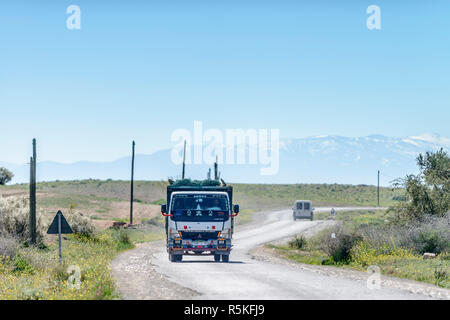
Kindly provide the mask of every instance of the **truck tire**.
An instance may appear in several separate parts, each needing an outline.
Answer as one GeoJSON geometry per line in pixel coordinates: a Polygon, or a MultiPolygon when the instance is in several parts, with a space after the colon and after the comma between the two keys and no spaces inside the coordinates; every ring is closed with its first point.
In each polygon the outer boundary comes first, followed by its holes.
{"type": "Polygon", "coordinates": [[[176,262],[176,256],[174,255],[169,253],[169,261],[172,262],[176,262]]]}
{"type": "Polygon", "coordinates": [[[176,255],[176,261],[181,262],[183,258],[183,255],[176,255]]]}
{"type": "Polygon", "coordinates": [[[222,255],[222,262],[228,263],[229,261],[229,255],[222,255]]]}
{"type": "Polygon", "coordinates": [[[310,220],[313,221],[314,217],[312,213],[311,216],[310,220]]]}
{"type": "Polygon", "coordinates": [[[221,258],[221,255],[217,254],[214,255],[214,260],[215,262],[219,262],[221,258]]]}

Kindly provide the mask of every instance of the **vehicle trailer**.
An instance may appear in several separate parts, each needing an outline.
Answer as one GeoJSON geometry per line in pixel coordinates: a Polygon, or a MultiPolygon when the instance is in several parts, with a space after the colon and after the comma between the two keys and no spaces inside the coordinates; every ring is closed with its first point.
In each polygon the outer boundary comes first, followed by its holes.
{"type": "Polygon", "coordinates": [[[175,262],[182,261],[183,255],[213,255],[215,261],[219,261],[228,262],[232,246],[232,238],[234,226],[234,218],[239,212],[239,205],[233,205],[232,200],[233,190],[232,186],[179,186],[169,185],[167,188],[167,203],[161,206],[161,212],[165,219],[166,243],[170,262],[175,262]]]}

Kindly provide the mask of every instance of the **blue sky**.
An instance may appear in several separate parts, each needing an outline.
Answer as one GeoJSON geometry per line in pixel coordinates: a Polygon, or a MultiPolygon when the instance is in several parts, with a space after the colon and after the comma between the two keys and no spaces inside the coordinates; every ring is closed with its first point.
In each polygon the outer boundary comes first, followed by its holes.
{"type": "Polygon", "coordinates": [[[31,138],[38,138],[39,159],[66,162],[81,160],[103,161],[115,159],[129,154],[131,140],[136,139],[138,153],[148,153],[170,146],[170,134],[177,128],[192,129],[194,120],[203,120],[205,128],[278,128],[282,137],[302,137],[327,134],[358,136],[377,134],[403,136],[432,132],[450,137],[449,117],[450,113],[450,1],[398,1],[195,1],[17,1],[2,0],[0,4],[0,103],[2,134],[0,138],[0,161],[24,163],[30,155],[31,138]],[[68,30],[66,9],[71,3],[81,7],[81,30],[68,30]],[[381,8],[381,30],[368,30],[366,8],[374,3],[381,8]]]}

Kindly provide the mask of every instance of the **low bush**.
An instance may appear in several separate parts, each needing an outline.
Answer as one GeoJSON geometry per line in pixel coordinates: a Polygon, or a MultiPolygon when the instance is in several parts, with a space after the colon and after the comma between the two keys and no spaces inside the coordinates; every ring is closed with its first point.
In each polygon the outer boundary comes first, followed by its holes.
{"type": "Polygon", "coordinates": [[[33,266],[32,266],[26,258],[20,255],[18,255],[14,260],[14,267],[13,272],[16,273],[24,273],[33,274],[34,270],[33,266]]]}
{"type": "Polygon", "coordinates": [[[441,286],[442,286],[441,284],[446,281],[447,281],[449,277],[448,273],[449,272],[445,270],[435,269],[434,273],[434,277],[436,281],[436,285],[441,286]]]}
{"type": "Polygon", "coordinates": [[[91,238],[95,236],[95,228],[90,218],[86,217],[82,214],[78,212],[72,212],[67,215],[67,220],[72,229],[73,232],[86,238],[91,238]]]}
{"type": "Polygon", "coordinates": [[[306,238],[302,235],[300,236],[298,236],[291,240],[290,240],[288,244],[290,248],[296,249],[300,249],[304,248],[307,244],[307,242],[306,238]]]}
{"type": "Polygon", "coordinates": [[[9,182],[11,181],[14,176],[14,174],[10,171],[7,169],[3,167],[0,167],[0,185],[4,185],[9,182]]]}
{"type": "Polygon", "coordinates": [[[6,257],[10,258],[14,258],[18,250],[19,246],[19,245],[18,241],[14,238],[10,237],[6,237],[0,236],[0,258],[6,258],[6,257]]]}
{"type": "Polygon", "coordinates": [[[58,264],[58,259],[56,255],[52,255],[48,248],[42,248],[31,246],[27,247],[22,247],[18,250],[18,254],[28,262],[33,268],[33,269],[42,271],[46,269],[50,266],[58,264]]]}
{"type": "Polygon", "coordinates": [[[406,224],[399,224],[391,223],[380,226],[368,226],[358,231],[365,241],[369,243],[373,246],[390,246],[394,248],[402,247],[418,254],[429,252],[438,254],[450,251],[450,213],[443,216],[424,215],[420,220],[406,224]]]}
{"type": "Polygon", "coordinates": [[[351,255],[351,250],[353,246],[357,243],[362,240],[361,236],[355,233],[348,230],[341,226],[338,226],[328,229],[329,232],[323,233],[322,244],[321,246],[323,251],[327,253],[335,262],[342,263],[346,263],[350,261],[351,255]]]}
{"type": "MultiPolygon", "coordinates": [[[[0,236],[7,237],[13,237],[20,241],[25,242],[29,240],[30,229],[29,218],[29,203],[27,198],[21,197],[15,197],[1,198],[0,196],[0,236]]],[[[38,243],[42,243],[43,237],[46,231],[46,226],[43,221],[41,213],[37,211],[36,216],[36,238],[38,243]]]]}
{"type": "Polygon", "coordinates": [[[114,243],[117,247],[118,250],[124,250],[129,249],[134,247],[134,245],[131,239],[129,231],[124,229],[118,229],[110,228],[107,233],[105,233],[99,238],[101,241],[105,241],[109,243],[114,243]]]}
{"type": "Polygon", "coordinates": [[[435,253],[437,254],[450,251],[450,213],[447,213],[445,216],[439,217],[429,215],[424,217],[418,224],[411,229],[410,243],[404,243],[405,246],[409,246],[417,252],[421,254],[428,252],[435,253]]]}

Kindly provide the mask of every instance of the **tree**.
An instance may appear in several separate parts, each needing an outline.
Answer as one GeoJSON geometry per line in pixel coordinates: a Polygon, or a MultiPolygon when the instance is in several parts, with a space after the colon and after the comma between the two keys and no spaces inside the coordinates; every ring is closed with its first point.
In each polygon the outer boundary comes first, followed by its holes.
{"type": "Polygon", "coordinates": [[[427,152],[418,156],[417,161],[420,171],[419,175],[409,175],[402,179],[397,179],[394,183],[394,185],[405,188],[405,200],[401,202],[398,206],[392,209],[397,213],[399,218],[420,219],[424,214],[437,215],[443,215],[450,211],[450,156],[442,149],[436,152],[427,152]]]}
{"type": "Polygon", "coordinates": [[[14,175],[12,172],[7,169],[3,167],[1,167],[0,170],[0,185],[4,185],[9,182],[10,182],[14,175]]]}

